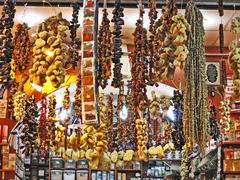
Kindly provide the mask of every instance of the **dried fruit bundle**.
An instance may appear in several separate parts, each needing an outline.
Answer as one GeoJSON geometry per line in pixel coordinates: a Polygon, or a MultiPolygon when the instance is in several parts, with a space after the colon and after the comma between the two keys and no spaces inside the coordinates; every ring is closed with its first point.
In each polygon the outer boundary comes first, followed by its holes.
{"type": "Polygon", "coordinates": [[[113,80],[111,84],[112,86],[116,88],[120,88],[121,87],[123,83],[122,79],[123,79],[121,71],[122,65],[122,64],[120,61],[121,57],[123,53],[121,47],[122,43],[121,36],[122,38],[121,31],[122,27],[120,26],[124,25],[124,20],[121,18],[124,16],[123,11],[123,9],[120,4],[120,0],[116,0],[115,3],[115,8],[113,11],[113,17],[112,21],[114,24],[114,29],[113,36],[114,34],[113,41],[113,55],[112,62],[114,63],[113,74],[113,80]]]}
{"type": "Polygon", "coordinates": [[[21,72],[22,73],[27,68],[29,61],[30,47],[31,43],[30,42],[30,38],[28,32],[29,28],[27,24],[25,23],[21,24],[18,24],[16,27],[15,38],[14,36],[13,45],[14,47],[12,61],[11,63],[13,63],[15,67],[15,71],[13,68],[12,71],[14,72],[17,70],[21,72]]]}
{"type": "Polygon", "coordinates": [[[95,135],[94,137],[96,130],[94,127],[95,126],[89,125],[85,125],[83,128],[83,135],[81,137],[81,144],[80,148],[83,149],[92,149],[94,147],[95,143],[95,135]]]}
{"type": "Polygon", "coordinates": [[[64,42],[64,38],[68,35],[66,35],[66,31],[68,30],[69,22],[62,18],[62,14],[60,12],[57,16],[53,16],[49,18],[39,25],[38,31],[33,49],[33,64],[31,69],[29,70],[31,82],[42,86],[46,81],[46,77],[49,77],[52,84],[55,88],[59,87],[63,83],[65,79],[65,71],[64,67],[65,65],[68,47],[64,42]]]}
{"type": "Polygon", "coordinates": [[[183,111],[183,95],[180,91],[176,90],[174,90],[174,94],[172,98],[172,102],[174,107],[174,111],[176,114],[176,121],[173,122],[172,141],[173,139],[174,146],[175,146],[177,150],[182,150],[183,145],[185,144],[185,140],[183,130],[183,123],[182,119],[183,111]]]}
{"type": "Polygon", "coordinates": [[[12,42],[12,35],[11,30],[14,24],[14,21],[13,21],[15,14],[16,10],[15,9],[15,1],[13,0],[5,0],[4,3],[1,16],[0,23],[0,70],[0,84],[3,84],[3,88],[5,88],[9,86],[10,85],[9,83],[11,79],[11,62],[13,49],[12,42]]]}
{"type": "Polygon", "coordinates": [[[235,41],[232,41],[229,47],[230,52],[229,54],[229,58],[228,58],[230,65],[231,63],[231,68],[233,71],[233,80],[234,90],[234,94],[238,99],[240,95],[240,47],[238,47],[238,40],[233,40],[235,41]]]}
{"type": "Polygon", "coordinates": [[[37,127],[38,125],[37,120],[38,114],[38,110],[37,106],[33,97],[29,98],[31,99],[26,100],[24,110],[25,108],[25,112],[22,123],[23,124],[23,128],[21,134],[21,141],[23,145],[22,149],[22,153],[27,154],[25,155],[30,155],[34,150],[37,146],[38,129],[37,127]]]}
{"type": "Polygon", "coordinates": [[[56,115],[56,97],[53,93],[53,95],[49,96],[48,105],[48,112],[46,125],[47,127],[47,132],[48,136],[47,134],[48,139],[47,140],[48,148],[50,149],[54,147],[55,145],[54,138],[55,140],[55,130],[56,132],[55,122],[57,122],[56,115]]]}
{"type": "Polygon", "coordinates": [[[14,115],[14,100],[13,98],[15,93],[18,91],[19,85],[16,81],[13,81],[12,85],[10,89],[10,92],[8,98],[8,116],[6,116],[10,118],[8,119],[14,119],[12,118],[14,115]]]}
{"type": "Polygon", "coordinates": [[[101,24],[99,29],[98,36],[98,82],[100,86],[104,89],[108,84],[108,82],[107,82],[110,78],[111,77],[112,51],[112,40],[111,42],[112,35],[110,29],[110,21],[107,16],[108,16],[108,13],[106,8],[104,8],[103,11],[103,16],[101,24]]]}
{"type": "Polygon", "coordinates": [[[190,153],[189,148],[190,150],[191,146],[189,143],[186,143],[183,147],[181,153],[181,167],[180,167],[181,169],[180,173],[181,177],[181,180],[188,180],[189,178],[189,164],[190,166],[189,159],[189,151],[190,153]]]}
{"type": "Polygon", "coordinates": [[[227,100],[221,101],[221,106],[220,108],[221,112],[221,116],[220,123],[221,133],[224,135],[226,135],[227,131],[228,133],[230,129],[231,120],[230,113],[231,108],[230,105],[230,101],[229,99],[227,100]]]}
{"type": "Polygon", "coordinates": [[[148,127],[146,119],[145,119],[141,117],[142,118],[136,119],[137,141],[137,150],[138,158],[141,160],[147,160],[147,149],[148,139],[148,135],[147,131],[148,133],[147,127],[148,127]]]}
{"type": "Polygon", "coordinates": [[[81,89],[81,76],[79,73],[78,79],[76,85],[76,91],[74,97],[75,98],[74,107],[76,117],[80,120],[82,120],[82,104],[81,89]]]}
{"type": "Polygon", "coordinates": [[[210,122],[210,130],[211,128],[210,134],[212,138],[216,141],[217,141],[220,135],[220,129],[218,121],[216,118],[217,113],[216,112],[215,106],[210,106],[210,116],[209,114],[210,122]]]}
{"type": "Polygon", "coordinates": [[[47,141],[48,137],[48,133],[46,133],[48,129],[47,128],[47,101],[45,97],[44,97],[41,102],[40,115],[38,129],[39,129],[38,133],[39,141],[38,147],[39,145],[39,154],[41,157],[45,157],[47,153],[48,149],[48,145],[47,141]]]}
{"type": "Polygon", "coordinates": [[[113,95],[111,92],[110,95],[108,97],[108,104],[107,109],[108,107],[107,113],[107,117],[108,121],[107,124],[108,134],[107,138],[108,136],[107,142],[108,140],[108,148],[111,153],[113,146],[113,95]]]}
{"type": "Polygon", "coordinates": [[[71,43],[70,52],[71,63],[73,68],[75,68],[80,57],[79,55],[79,51],[81,47],[81,43],[79,38],[77,38],[77,29],[79,28],[80,24],[78,22],[78,18],[80,7],[80,6],[79,2],[75,2],[73,5],[72,21],[71,19],[70,23],[70,27],[69,25],[70,33],[70,37],[72,41],[71,43]]]}
{"type": "Polygon", "coordinates": [[[173,22],[170,29],[170,33],[172,34],[172,46],[174,53],[174,59],[173,63],[175,67],[180,67],[182,70],[185,65],[185,61],[189,52],[187,47],[186,44],[187,38],[187,34],[190,30],[190,26],[185,18],[182,14],[178,14],[174,16],[173,15],[172,20],[173,22]]]}
{"type": "Polygon", "coordinates": [[[157,52],[159,48],[159,43],[157,35],[156,37],[157,29],[159,26],[159,24],[157,20],[157,15],[158,13],[156,9],[156,0],[149,0],[148,3],[148,5],[149,9],[150,9],[148,14],[150,22],[149,30],[150,34],[148,43],[149,53],[149,80],[150,80],[157,85],[156,80],[155,73],[156,67],[153,66],[155,65],[154,61],[158,61],[158,56],[156,52],[157,52]]]}
{"type": "Polygon", "coordinates": [[[70,95],[69,88],[67,87],[64,92],[63,103],[63,107],[65,110],[69,109],[70,105],[70,95]]]}
{"type": "Polygon", "coordinates": [[[26,97],[25,93],[21,92],[22,91],[17,91],[13,96],[13,104],[14,110],[13,108],[14,116],[16,121],[20,121],[20,123],[23,119],[25,112],[25,105],[26,97]]]}
{"type": "Polygon", "coordinates": [[[123,93],[121,90],[119,96],[118,94],[117,107],[116,115],[117,117],[117,146],[118,150],[122,150],[124,147],[124,142],[125,144],[123,133],[123,123],[120,117],[120,114],[123,108],[124,95],[121,93],[123,93]]]}
{"type": "Polygon", "coordinates": [[[205,63],[204,48],[204,36],[203,17],[201,12],[196,6],[193,1],[189,1],[187,5],[186,12],[186,18],[188,22],[191,26],[191,32],[195,33],[189,33],[188,38],[187,44],[187,48],[192,50],[189,53],[187,60],[185,64],[185,77],[186,83],[184,93],[184,111],[183,115],[184,129],[185,140],[190,142],[192,148],[196,144],[198,144],[200,151],[204,154],[205,145],[208,140],[209,136],[209,128],[208,105],[208,97],[206,79],[205,63]]]}
{"type": "Polygon", "coordinates": [[[236,17],[232,19],[230,31],[234,33],[240,33],[240,17],[236,17]]]}
{"type": "Polygon", "coordinates": [[[167,0],[165,6],[163,6],[162,11],[162,15],[157,23],[158,27],[156,31],[156,37],[159,42],[158,43],[158,48],[154,50],[156,50],[153,63],[155,81],[160,82],[167,79],[167,78],[171,79],[174,73],[175,69],[175,67],[173,63],[174,61],[174,50],[172,46],[173,41],[173,37],[170,31],[171,26],[173,23],[172,17],[176,15],[177,13],[176,0],[167,0]]]}
{"type": "Polygon", "coordinates": [[[146,49],[147,43],[147,31],[143,26],[143,18],[144,10],[142,5],[139,10],[140,16],[140,17],[137,21],[135,30],[133,34],[134,36],[134,44],[135,48],[131,55],[132,68],[131,69],[132,78],[131,83],[132,102],[133,102],[134,115],[135,119],[139,118],[138,110],[143,111],[145,110],[147,101],[147,97],[146,92],[147,92],[146,87],[146,83],[148,78],[147,73],[148,66],[145,64],[147,53],[147,47],[146,49]]]}

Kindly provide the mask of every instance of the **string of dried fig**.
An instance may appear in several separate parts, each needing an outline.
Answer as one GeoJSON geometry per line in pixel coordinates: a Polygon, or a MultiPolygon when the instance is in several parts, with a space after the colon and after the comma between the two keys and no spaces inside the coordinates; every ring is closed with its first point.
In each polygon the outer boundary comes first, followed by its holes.
{"type": "Polygon", "coordinates": [[[99,84],[102,88],[103,90],[108,84],[107,80],[108,81],[110,79],[111,75],[112,54],[112,43],[111,38],[112,40],[112,34],[110,30],[110,21],[108,18],[108,13],[106,8],[104,8],[103,11],[103,16],[101,24],[99,29],[98,36],[98,82],[99,84]]]}
{"type": "Polygon", "coordinates": [[[0,87],[4,89],[10,85],[11,75],[11,62],[13,49],[12,40],[12,36],[13,38],[11,31],[14,24],[14,21],[13,21],[15,14],[16,10],[15,9],[15,1],[13,0],[5,0],[4,3],[1,15],[0,24],[0,50],[1,48],[0,55],[0,84],[3,84],[3,87],[0,87]]]}
{"type": "Polygon", "coordinates": [[[123,7],[121,7],[120,0],[116,0],[115,3],[115,7],[113,11],[113,19],[111,20],[114,24],[114,30],[113,35],[114,33],[113,42],[113,55],[112,62],[114,63],[113,74],[113,80],[111,84],[112,86],[116,88],[120,88],[121,87],[123,83],[123,79],[121,71],[122,65],[122,63],[120,63],[120,60],[123,53],[121,48],[122,42],[121,38],[122,36],[121,31],[122,27],[120,26],[124,25],[124,20],[121,18],[124,16],[123,11],[123,7]]]}
{"type": "Polygon", "coordinates": [[[79,38],[77,38],[77,29],[78,29],[80,25],[78,21],[78,17],[80,8],[80,6],[79,2],[74,2],[72,8],[73,6],[72,20],[70,22],[70,27],[69,25],[70,33],[70,37],[72,41],[71,40],[71,45],[69,51],[70,49],[70,55],[72,67],[75,68],[77,66],[77,62],[78,62],[80,58],[79,51],[81,48],[81,43],[79,38]]]}

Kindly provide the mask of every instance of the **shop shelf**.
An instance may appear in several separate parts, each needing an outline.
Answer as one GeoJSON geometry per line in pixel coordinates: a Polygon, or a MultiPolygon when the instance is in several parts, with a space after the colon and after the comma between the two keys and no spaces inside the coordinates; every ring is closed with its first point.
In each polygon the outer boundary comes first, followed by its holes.
{"type": "Polygon", "coordinates": [[[16,170],[12,169],[0,169],[0,172],[14,172],[16,170]]]}
{"type": "Polygon", "coordinates": [[[240,171],[224,171],[224,174],[239,174],[240,176],[240,171]]]}
{"type": "Polygon", "coordinates": [[[10,144],[6,143],[0,143],[0,146],[8,146],[10,144]]]}
{"type": "Polygon", "coordinates": [[[141,172],[141,169],[117,169],[117,171],[122,172],[141,172]]]}

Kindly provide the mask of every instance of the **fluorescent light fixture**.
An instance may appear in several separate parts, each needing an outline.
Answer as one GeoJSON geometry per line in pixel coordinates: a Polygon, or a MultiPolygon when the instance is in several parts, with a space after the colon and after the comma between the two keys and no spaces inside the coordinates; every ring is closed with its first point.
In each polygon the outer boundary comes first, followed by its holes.
{"type": "Polygon", "coordinates": [[[170,106],[167,112],[167,116],[171,121],[175,121],[174,107],[172,106],[170,106]]]}
{"type": "Polygon", "coordinates": [[[30,83],[30,84],[33,88],[39,92],[41,92],[43,88],[43,87],[33,83],[30,83]]]}
{"type": "Polygon", "coordinates": [[[126,120],[128,116],[128,111],[125,105],[123,105],[122,111],[120,113],[120,117],[122,120],[126,120]]]}

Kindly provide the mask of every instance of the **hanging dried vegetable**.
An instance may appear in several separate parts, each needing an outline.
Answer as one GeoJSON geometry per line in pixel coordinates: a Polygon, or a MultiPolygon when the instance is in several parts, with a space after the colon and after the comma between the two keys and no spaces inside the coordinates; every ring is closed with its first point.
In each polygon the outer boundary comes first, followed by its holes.
{"type": "Polygon", "coordinates": [[[45,157],[47,153],[48,147],[47,141],[48,137],[48,133],[46,133],[48,129],[47,128],[47,101],[45,97],[44,97],[41,102],[40,115],[38,128],[39,130],[38,134],[39,142],[38,147],[39,145],[39,154],[41,157],[45,157]]]}
{"type": "Polygon", "coordinates": [[[186,18],[188,22],[191,26],[191,31],[188,36],[187,47],[191,50],[188,56],[185,66],[185,77],[186,83],[184,93],[184,111],[183,115],[184,129],[185,140],[191,143],[191,149],[195,144],[195,142],[199,146],[201,153],[204,153],[205,144],[209,137],[209,128],[208,105],[208,98],[206,80],[205,66],[204,47],[204,39],[203,17],[199,9],[195,5],[193,1],[189,1],[187,5],[186,12],[186,18]]]}
{"type": "Polygon", "coordinates": [[[8,119],[13,119],[14,113],[14,101],[13,97],[14,99],[14,93],[15,95],[18,90],[19,86],[19,84],[15,81],[14,80],[11,86],[10,91],[8,98],[8,116],[6,116],[10,118],[8,119]]]}
{"type": "Polygon", "coordinates": [[[240,17],[236,17],[232,20],[231,25],[230,31],[234,33],[240,33],[240,17]]]}
{"type": "Polygon", "coordinates": [[[72,41],[71,43],[70,52],[71,63],[73,68],[75,68],[80,57],[79,55],[79,51],[81,47],[81,43],[79,38],[77,38],[77,29],[79,28],[80,24],[78,22],[78,18],[80,7],[80,6],[79,2],[75,2],[73,5],[72,21],[71,19],[70,23],[70,27],[69,25],[70,33],[70,37],[72,41]]]}
{"type": "Polygon", "coordinates": [[[148,75],[148,66],[146,62],[146,58],[148,53],[147,44],[148,44],[147,39],[147,30],[143,26],[143,20],[144,10],[142,5],[140,3],[139,8],[139,18],[136,23],[136,27],[134,33],[133,32],[134,38],[134,43],[135,49],[131,56],[132,65],[131,72],[132,76],[131,85],[131,91],[134,113],[137,137],[136,136],[137,153],[139,160],[147,160],[148,128],[147,130],[148,125],[146,120],[144,117],[144,113],[146,109],[147,101],[148,101],[146,93],[146,81],[150,82],[148,75]]]}
{"type": "Polygon", "coordinates": [[[48,136],[47,134],[48,139],[47,140],[48,148],[51,149],[55,146],[55,142],[54,141],[56,128],[55,126],[55,122],[57,122],[56,115],[56,97],[54,94],[50,96],[48,100],[48,112],[46,126],[47,124],[47,132],[48,136]]]}
{"type": "Polygon", "coordinates": [[[187,34],[190,30],[190,26],[185,18],[182,14],[178,14],[174,16],[173,15],[172,20],[173,22],[170,29],[170,33],[172,34],[172,48],[174,52],[174,59],[173,63],[175,67],[179,67],[182,69],[185,65],[185,61],[189,52],[187,47],[186,44],[187,38],[187,34]]]}
{"type": "Polygon", "coordinates": [[[33,152],[34,152],[34,148],[38,147],[37,146],[37,138],[38,130],[37,126],[38,126],[37,120],[38,114],[38,110],[37,106],[33,97],[32,97],[27,100],[26,99],[24,110],[25,108],[25,111],[22,123],[23,124],[23,128],[21,134],[21,141],[23,145],[24,146],[20,147],[22,149],[22,153],[29,155],[33,152]]]}
{"type": "Polygon", "coordinates": [[[220,136],[220,130],[218,121],[216,117],[217,115],[216,111],[215,106],[210,106],[210,116],[209,114],[210,122],[210,135],[216,142],[220,136]]]}
{"type": "MultiPolygon", "coordinates": [[[[231,64],[231,68],[233,71],[233,80],[234,90],[234,94],[236,98],[239,98],[240,94],[240,49],[238,39],[232,41],[229,47],[230,52],[229,55],[229,63],[231,64]]],[[[237,37],[240,32],[240,17],[237,17],[233,19],[231,24],[231,28],[230,30],[235,33],[237,37]]]]}
{"type": "Polygon", "coordinates": [[[32,68],[29,70],[31,83],[32,82],[41,86],[46,82],[46,77],[49,77],[52,84],[55,88],[59,87],[63,83],[65,79],[65,72],[64,65],[65,67],[66,58],[68,50],[68,46],[63,42],[65,42],[66,32],[69,26],[69,22],[62,18],[62,14],[60,12],[57,16],[53,16],[49,18],[39,25],[34,46],[33,47],[33,61],[32,68]]]}
{"type": "Polygon", "coordinates": [[[108,133],[108,137],[107,135],[108,139],[107,138],[108,142],[108,148],[110,152],[112,152],[113,144],[113,95],[111,92],[108,97],[108,104],[107,109],[108,107],[107,113],[107,117],[108,121],[107,125],[108,133]]]}
{"type": "Polygon", "coordinates": [[[170,34],[170,29],[173,22],[172,17],[176,15],[177,15],[177,13],[176,0],[167,0],[165,6],[163,6],[162,11],[162,15],[157,23],[158,23],[158,28],[156,33],[156,37],[158,41],[159,41],[157,45],[159,46],[157,50],[156,48],[153,64],[155,74],[155,81],[160,82],[168,78],[172,78],[173,74],[175,70],[175,67],[173,63],[174,61],[174,51],[172,45],[173,38],[171,32],[170,34]]]}
{"type": "Polygon", "coordinates": [[[230,101],[229,99],[227,100],[221,101],[221,107],[220,105],[221,115],[220,124],[221,132],[224,136],[225,135],[229,132],[230,128],[231,121],[230,112],[231,108],[230,105],[230,101]]]}
{"type": "Polygon", "coordinates": [[[112,86],[116,88],[120,88],[121,87],[123,83],[122,79],[123,79],[121,71],[122,65],[122,64],[120,61],[121,57],[123,53],[121,47],[122,43],[121,36],[122,38],[121,31],[122,27],[120,26],[124,25],[124,20],[121,18],[124,16],[123,11],[123,7],[121,7],[120,2],[120,0],[116,0],[115,3],[115,7],[113,11],[113,17],[112,21],[114,24],[114,29],[113,36],[114,34],[113,41],[113,55],[112,62],[114,63],[113,74],[113,80],[111,84],[112,86]]]}
{"type": "Polygon", "coordinates": [[[25,105],[26,97],[25,93],[22,93],[24,92],[18,90],[13,96],[13,105],[14,109],[13,107],[14,116],[16,121],[20,121],[20,123],[23,119],[25,111],[25,105]]]}
{"type": "Polygon", "coordinates": [[[68,110],[70,106],[70,95],[69,88],[67,87],[64,92],[63,103],[63,108],[66,110],[68,110]]]}
{"type": "Polygon", "coordinates": [[[152,140],[148,143],[151,145],[156,144],[158,140],[157,140],[159,135],[160,123],[161,116],[162,116],[160,112],[161,110],[161,105],[160,100],[156,95],[155,91],[152,91],[152,100],[150,101],[149,110],[150,115],[149,116],[149,139],[152,140]]]}
{"type": "Polygon", "coordinates": [[[176,149],[181,151],[183,146],[184,146],[185,142],[184,134],[183,129],[183,118],[182,120],[183,112],[183,94],[178,90],[174,90],[174,94],[172,98],[172,102],[174,107],[174,111],[176,115],[176,121],[173,122],[173,126],[172,137],[173,142],[176,149]]]}
{"type": "Polygon", "coordinates": [[[117,144],[118,150],[122,150],[124,149],[124,145],[125,141],[124,143],[123,130],[123,123],[120,117],[120,114],[122,110],[123,106],[124,95],[121,93],[123,93],[121,90],[119,96],[118,94],[117,107],[116,113],[117,119],[117,144]]]}
{"type": "Polygon", "coordinates": [[[139,119],[136,119],[136,123],[137,137],[137,153],[139,160],[145,160],[143,161],[147,160],[147,156],[148,150],[147,152],[148,137],[148,133],[147,126],[148,128],[147,120],[142,116],[141,115],[139,119]]]}
{"type": "Polygon", "coordinates": [[[149,53],[149,80],[156,83],[155,77],[154,74],[155,74],[154,61],[156,61],[158,60],[155,54],[156,54],[157,51],[159,47],[159,44],[158,39],[156,35],[157,30],[159,23],[158,25],[157,17],[158,11],[157,13],[156,6],[156,0],[149,0],[148,2],[148,6],[150,10],[149,11],[148,15],[150,20],[150,24],[149,29],[150,34],[148,43],[149,53]]]}
{"type": "Polygon", "coordinates": [[[11,70],[11,62],[13,49],[12,42],[12,36],[13,38],[11,31],[14,24],[14,21],[13,21],[15,14],[16,10],[15,9],[15,1],[13,0],[5,0],[4,3],[1,15],[0,24],[0,53],[1,51],[0,58],[0,84],[2,84],[4,89],[10,85],[11,75],[10,76],[11,70]]]}
{"type": "Polygon", "coordinates": [[[27,24],[25,23],[21,24],[18,24],[16,27],[15,38],[14,36],[13,45],[14,47],[12,61],[11,63],[14,64],[15,70],[13,68],[12,71],[14,72],[17,70],[22,73],[27,67],[29,62],[30,48],[31,43],[30,42],[30,38],[28,32],[29,28],[27,24]]]}
{"type": "Polygon", "coordinates": [[[138,110],[143,111],[145,110],[147,101],[147,97],[146,92],[147,92],[146,88],[147,76],[147,69],[148,67],[145,62],[146,61],[147,51],[147,47],[146,49],[147,43],[147,31],[143,26],[143,17],[144,11],[143,6],[140,6],[139,12],[140,14],[139,18],[136,23],[136,27],[134,33],[133,32],[134,40],[134,44],[135,48],[131,55],[131,59],[132,65],[131,70],[132,78],[131,83],[132,103],[133,101],[134,117],[135,119],[139,118],[138,110]]]}
{"type": "Polygon", "coordinates": [[[187,143],[182,147],[181,156],[181,168],[180,166],[181,172],[180,170],[181,174],[180,172],[181,178],[181,180],[189,180],[189,164],[190,166],[189,157],[189,150],[191,147],[192,146],[188,143],[187,145],[187,143]]]}
{"type": "Polygon", "coordinates": [[[81,91],[81,76],[79,73],[78,79],[76,85],[76,91],[74,97],[75,98],[74,107],[76,117],[80,120],[82,120],[82,106],[81,91]]]}
{"type": "Polygon", "coordinates": [[[83,149],[92,149],[94,147],[95,141],[94,136],[96,129],[95,130],[94,126],[90,125],[85,125],[83,128],[83,135],[81,137],[81,144],[80,148],[83,149]]]}
{"type": "Polygon", "coordinates": [[[110,79],[111,75],[112,54],[112,40],[111,42],[112,35],[110,29],[110,21],[108,18],[108,13],[106,8],[104,8],[103,11],[103,16],[101,24],[99,29],[98,36],[98,82],[100,86],[104,89],[108,84],[107,80],[108,81],[110,79]]]}

